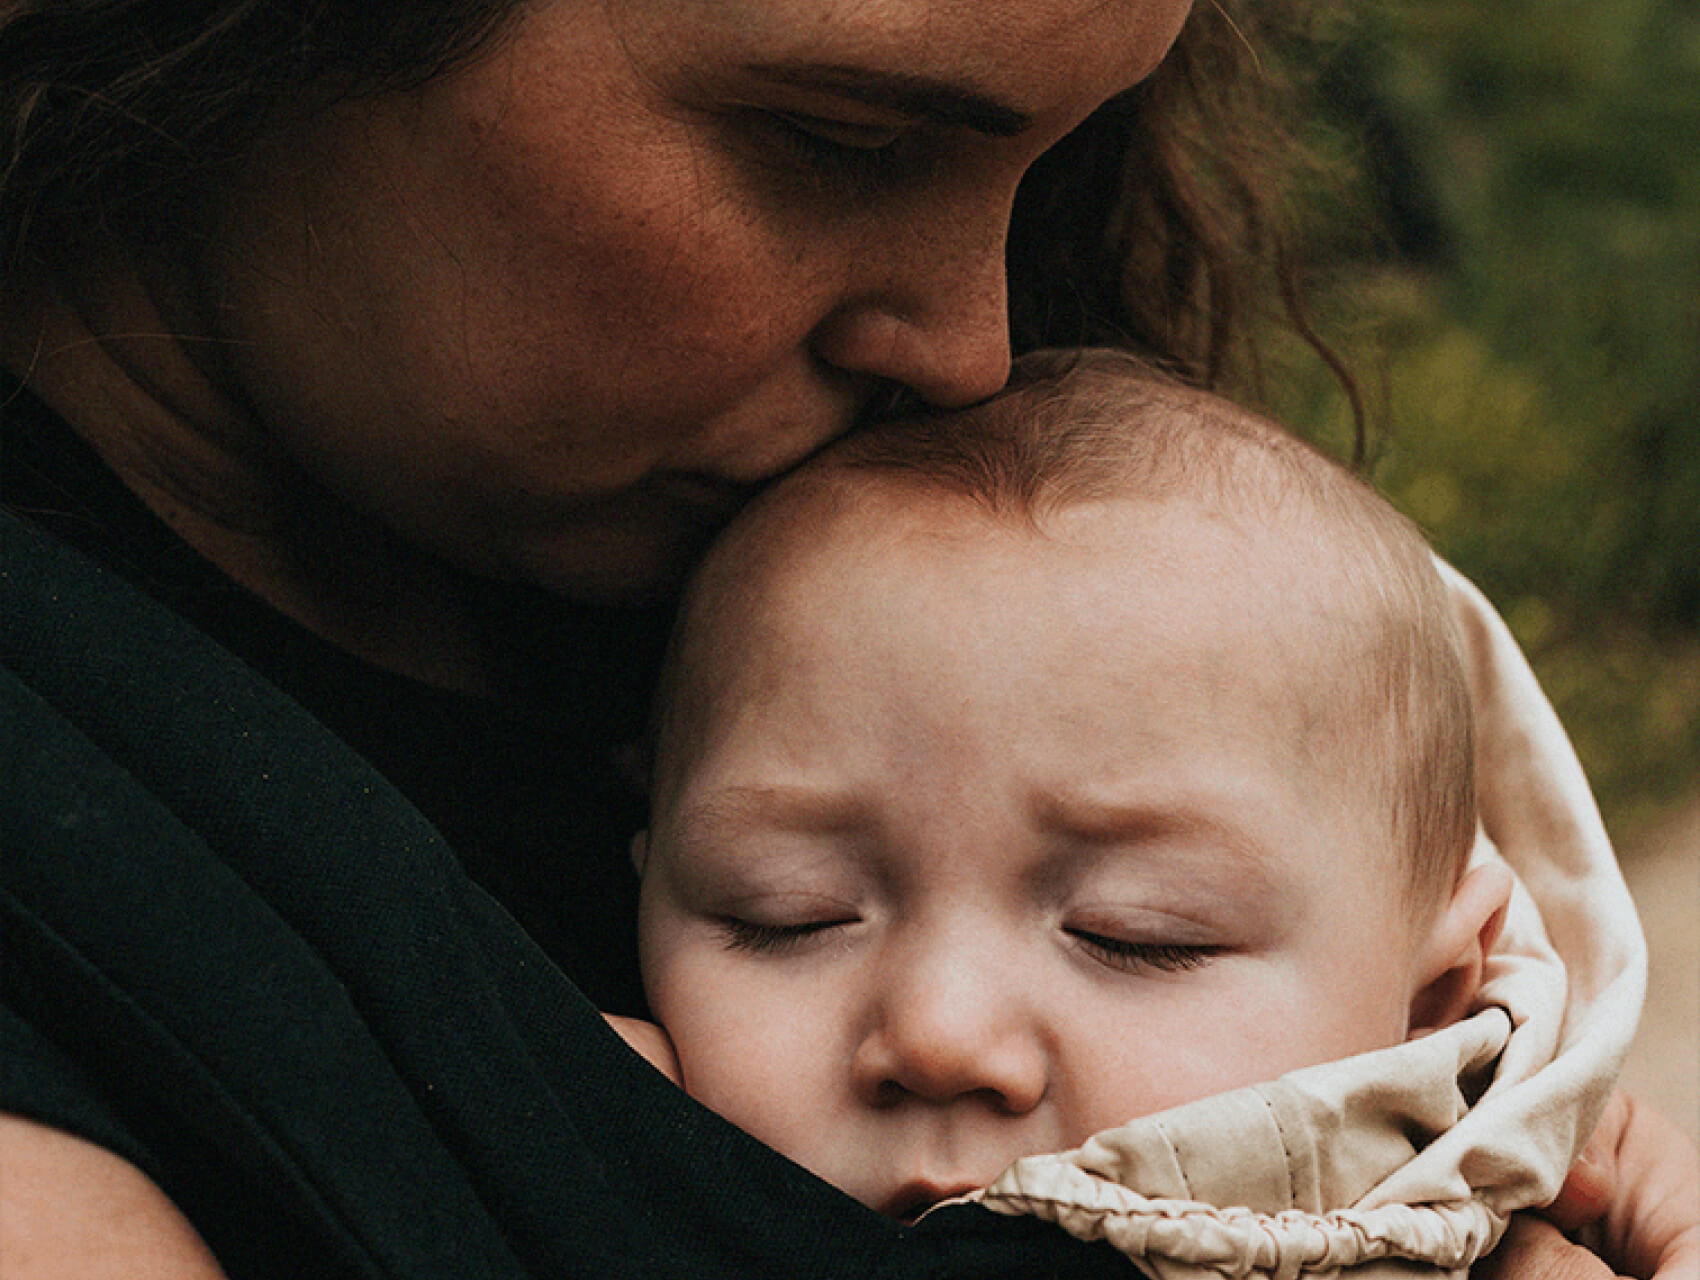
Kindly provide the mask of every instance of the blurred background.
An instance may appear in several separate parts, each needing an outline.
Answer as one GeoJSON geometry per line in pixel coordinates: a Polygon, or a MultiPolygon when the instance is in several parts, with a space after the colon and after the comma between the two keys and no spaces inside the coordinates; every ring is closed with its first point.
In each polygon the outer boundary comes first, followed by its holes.
{"type": "MultiPolygon", "coordinates": [[[[1331,115],[1312,122],[1316,147],[1371,175],[1362,191],[1316,190],[1313,263],[1317,326],[1343,349],[1370,408],[1372,477],[1499,606],[1532,659],[1592,778],[1653,943],[1652,993],[1629,1080],[1700,1138],[1700,4],[1695,0],[1502,0],[1353,5],[1350,33],[1321,54],[1320,85],[1331,115]]],[[[1339,448],[1350,440],[1350,410],[1326,371],[1296,359],[1269,393],[1280,415],[1339,448]]]]}

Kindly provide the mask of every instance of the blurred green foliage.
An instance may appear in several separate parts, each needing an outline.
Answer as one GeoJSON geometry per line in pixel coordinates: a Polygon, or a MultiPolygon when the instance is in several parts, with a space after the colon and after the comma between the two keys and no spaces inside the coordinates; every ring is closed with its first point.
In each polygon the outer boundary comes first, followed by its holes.
{"type": "MultiPolygon", "coordinates": [[[[1567,723],[1613,825],[1621,831],[1700,782],[1700,5],[1691,0],[1428,1],[1378,6],[1322,74],[1336,120],[1317,124],[1320,145],[1361,147],[1382,234],[1374,241],[1322,238],[1316,297],[1323,330],[1338,335],[1372,402],[1373,478],[1505,612],[1567,723]]],[[[1295,361],[1274,399],[1282,415],[1335,443],[1350,435],[1344,400],[1323,373],[1295,361]]],[[[1354,224],[1339,202],[1320,201],[1317,226],[1354,224]]]]}

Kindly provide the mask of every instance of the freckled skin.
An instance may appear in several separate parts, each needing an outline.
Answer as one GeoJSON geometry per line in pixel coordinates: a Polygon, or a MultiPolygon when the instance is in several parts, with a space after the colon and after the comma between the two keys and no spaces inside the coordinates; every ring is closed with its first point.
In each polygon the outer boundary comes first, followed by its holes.
{"type": "Polygon", "coordinates": [[[971,4],[963,0],[890,0],[854,5],[811,0],[642,0],[620,5],[557,0],[524,6],[490,56],[415,93],[356,103],[287,130],[235,188],[195,288],[227,381],[290,458],[350,505],[462,567],[588,596],[642,597],[672,586],[743,492],[840,434],[879,387],[899,383],[940,404],[968,403],[997,389],[1008,372],[1002,249],[1016,183],[1037,155],[1103,101],[1146,75],[1170,44],[1188,5],[1180,0],[971,4]],[[747,69],[769,63],[844,66],[932,78],[1016,103],[1032,125],[1013,138],[878,111],[807,79],[780,85],[747,69]],[[799,149],[796,120],[851,150],[894,138],[894,163],[879,170],[799,149]]]}

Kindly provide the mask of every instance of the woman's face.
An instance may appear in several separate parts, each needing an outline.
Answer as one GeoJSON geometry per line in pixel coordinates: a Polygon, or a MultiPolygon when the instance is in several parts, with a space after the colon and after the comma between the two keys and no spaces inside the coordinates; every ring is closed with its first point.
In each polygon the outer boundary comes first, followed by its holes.
{"type": "Polygon", "coordinates": [[[940,405],[971,402],[999,388],[1007,372],[1003,246],[1016,186],[1033,159],[1102,103],[1146,77],[1170,46],[1189,7],[1185,0],[543,0],[520,7],[504,37],[475,65],[413,93],[351,103],[278,137],[232,196],[194,287],[233,392],[290,460],[344,500],[469,569],[597,598],[647,597],[675,583],[706,536],[748,491],[846,430],[874,394],[897,383],[940,405]]]}

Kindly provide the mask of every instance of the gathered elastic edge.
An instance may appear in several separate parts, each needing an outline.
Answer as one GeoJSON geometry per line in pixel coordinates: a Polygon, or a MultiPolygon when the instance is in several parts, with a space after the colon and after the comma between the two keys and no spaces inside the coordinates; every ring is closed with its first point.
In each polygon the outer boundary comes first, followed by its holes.
{"type": "Polygon", "coordinates": [[[1083,1239],[1105,1239],[1136,1257],[1164,1257],[1193,1266],[1214,1266],[1228,1275],[1275,1274],[1292,1277],[1308,1271],[1330,1271],[1387,1259],[1402,1259],[1454,1270],[1467,1268],[1495,1247],[1506,1226],[1506,1218],[1480,1199],[1340,1210],[1321,1215],[1294,1209],[1271,1215],[1240,1207],[1219,1207],[1191,1201],[1138,1198],[1139,1204],[1113,1203],[1130,1194],[1107,1188],[1099,1203],[1089,1205],[1076,1198],[1013,1189],[980,1196],[978,1202],[996,1213],[1037,1217],[1058,1224],[1083,1239]],[[1214,1229],[1198,1231],[1206,1222],[1214,1229]]]}

